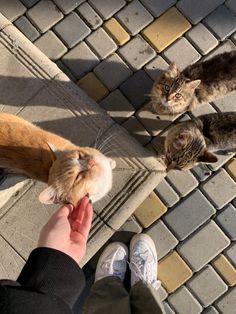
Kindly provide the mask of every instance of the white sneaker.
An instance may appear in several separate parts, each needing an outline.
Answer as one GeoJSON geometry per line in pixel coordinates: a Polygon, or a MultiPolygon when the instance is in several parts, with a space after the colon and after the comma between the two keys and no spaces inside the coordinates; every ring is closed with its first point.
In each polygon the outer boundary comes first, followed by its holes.
{"type": "Polygon", "coordinates": [[[128,249],[126,245],[122,243],[118,242],[115,242],[108,245],[103,252],[100,257],[97,264],[95,276],[95,282],[108,276],[115,276],[119,278],[123,281],[124,279],[127,267],[128,255],[128,249]]]}
{"type": "Polygon", "coordinates": [[[145,234],[136,234],[132,239],[130,245],[130,262],[129,264],[131,272],[131,287],[135,284],[140,281],[147,283],[151,285],[156,289],[157,289],[161,286],[161,282],[157,278],[158,263],[157,258],[157,254],[156,250],[155,245],[151,237],[145,234]]]}

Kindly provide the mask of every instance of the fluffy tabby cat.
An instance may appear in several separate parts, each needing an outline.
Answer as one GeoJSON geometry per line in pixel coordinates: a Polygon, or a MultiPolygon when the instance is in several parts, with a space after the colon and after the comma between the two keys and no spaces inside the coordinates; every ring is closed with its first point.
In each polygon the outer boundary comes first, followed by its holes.
{"type": "Polygon", "coordinates": [[[106,157],[96,149],[88,147],[80,147],[57,135],[43,130],[28,122],[20,118],[10,114],[0,113],[0,167],[14,169],[23,173],[34,179],[48,183],[49,186],[40,194],[39,199],[42,203],[48,204],[53,203],[70,203],[75,205],[88,193],[94,202],[102,198],[110,189],[112,185],[112,170],[115,166],[115,161],[106,157]]]}
{"type": "Polygon", "coordinates": [[[217,55],[209,60],[201,61],[187,67],[181,73],[178,69],[175,63],[170,64],[168,69],[154,84],[151,93],[151,99],[153,111],[158,114],[177,114],[182,113],[188,110],[192,110],[207,102],[209,102],[222,97],[236,89],[236,51],[232,51],[217,55]]]}
{"type": "Polygon", "coordinates": [[[204,115],[191,121],[183,122],[176,125],[170,129],[165,140],[165,155],[167,170],[174,169],[191,169],[197,162],[212,163],[217,162],[217,156],[211,152],[214,151],[225,151],[225,153],[235,151],[236,147],[236,112],[229,112],[225,113],[216,113],[204,115]]]}

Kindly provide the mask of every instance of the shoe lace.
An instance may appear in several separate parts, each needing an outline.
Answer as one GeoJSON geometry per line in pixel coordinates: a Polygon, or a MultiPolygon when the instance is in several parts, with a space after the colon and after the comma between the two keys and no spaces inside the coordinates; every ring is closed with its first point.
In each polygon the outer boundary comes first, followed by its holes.
{"type": "Polygon", "coordinates": [[[112,257],[111,257],[107,259],[106,260],[101,266],[101,268],[104,272],[115,276],[122,277],[122,272],[121,270],[124,262],[122,260],[114,262],[112,257]]]}
{"type": "Polygon", "coordinates": [[[153,259],[148,251],[146,251],[138,254],[134,254],[132,260],[129,264],[128,262],[131,271],[138,279],[151,285],[156,290],[160,288],[161,284],[160,280],[154,279],[153,269],[153,265],[154,263],[153,259]]]}

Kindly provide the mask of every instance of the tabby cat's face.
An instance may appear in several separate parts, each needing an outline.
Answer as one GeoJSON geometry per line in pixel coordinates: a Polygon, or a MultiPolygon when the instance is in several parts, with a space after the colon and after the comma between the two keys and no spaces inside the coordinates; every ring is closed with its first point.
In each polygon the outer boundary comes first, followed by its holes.
{"type": "Polygon", "coordinates": [[[180,170],[184,169],[185,170],[189,169],[199,162],[212,163],[217,161],[217,157],[213,154],[207,150],[205,139],[199,127],[194,121],[189,121],[180,123],[170,129],[165,140],[165,155],[167,170],[168,171],[172,169],[180,170]]]}
{"type": "Polygon", "coordinates": [[[200,80],[191,81],[187,81],[185,77],[179,72],[175,63],[171,63],[167,71],[163,73],[159,80],[155,82],[151,92],[151,99],[154,112],[158,114],[174,114],[182,112],[188,109],[189,104],[191,100],[195,90],[200,83],[200,80]]]}

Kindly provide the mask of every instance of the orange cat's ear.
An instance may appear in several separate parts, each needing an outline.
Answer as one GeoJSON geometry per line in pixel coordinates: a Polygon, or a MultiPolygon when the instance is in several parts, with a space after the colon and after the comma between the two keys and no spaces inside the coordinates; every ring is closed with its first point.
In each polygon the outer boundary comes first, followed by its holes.
{"type": "Polygon", "coordinates": [[[198,159],[199,162],[212,163],[214,163],[218,161],[218,160],[217,156],[206,150],[205,150],[203,154],[204,155],[199,156],[198,159]]]}
{"type": "Polygon", "coordinates": [[[54,202],[57,198],[57,194],[55,190],[52,186],[50,186],[48,187],[40,193],[39,197],[39,201],[44,204],[53,204],[54,202]]]}
{"type": "Polygon", "coordinates": [[[175,62],[172,62],[169,66],[168,70],[170,77],[174,78],[175,77],[178,75],[178,70],[177,66],[175,62]]]}
{"type": "Polygon", "coordinates": [[[50,150],[55,158],[55,159],[59,158],[60,154],[60,151],[59,150],[53,143],[47,142],[48,146],[49,146],[50,150]]]}
{"type": "Polygon", "coordinates": [[[186,84],[187,88],[192,91],[193,91],[200,85],[201,81],[202,80],[195,80],[193,81],[192,81],[186,84]]]}

